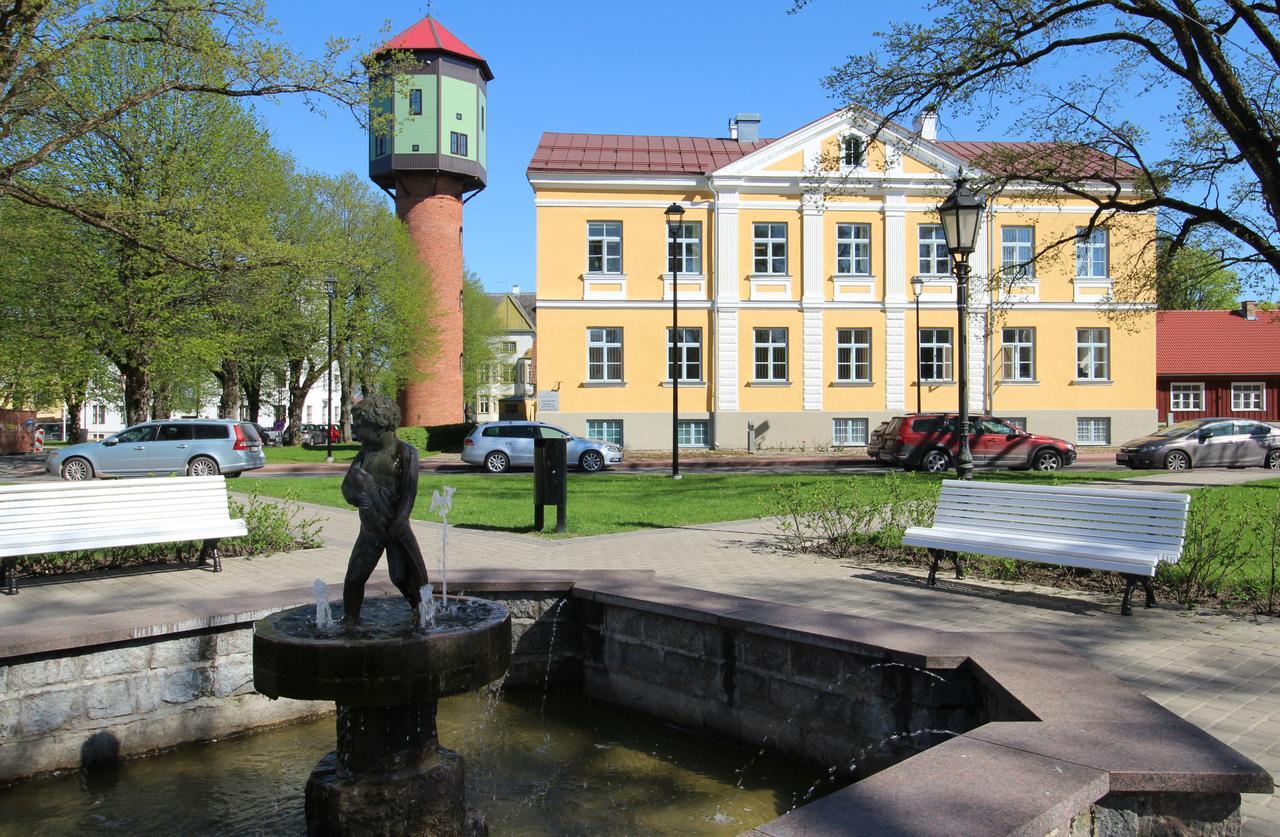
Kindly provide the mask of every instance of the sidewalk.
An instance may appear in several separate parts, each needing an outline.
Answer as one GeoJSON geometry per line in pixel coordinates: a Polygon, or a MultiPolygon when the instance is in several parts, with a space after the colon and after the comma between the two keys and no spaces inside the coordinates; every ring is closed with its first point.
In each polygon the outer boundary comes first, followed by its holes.
{"type": "MultiPolygon", "coordinates": [[[[1054,636],[1091,661],[1251,757],[1274,774],[1280,774],[1280,620],[1188,612],[1166,607],[1119,617],[1117,596],[1098,598],[1070,592],[995,582],[941,580],[937,589],[925,588],[922,570],[865,567],[777,550],[767,521],[755,520],[675,529],[650,530],[557,541],[503,532],[452,529],[449,536],[450,568],[647,569],[669,583],[948,630],[1038,631],[1054,636]]],[[[0,628],[73,614],[83,615],[307,587],[316,577],[340,586],[358,522],[354,511],[307,505],[306,512],[324,518],[324,548],[253,559],[225,559],[223,574],[188,570],[115,575],[86,580],[24,584],[19,596],[0,598],[0,628]]],[[[1245,796],[1246,834],[1280,834],[1280,806],[1275,797],[1245,796]]],[[[442,532],[438,524],[412,522],[435,579],[442,532]]],[[[373,579],[386,580],[382,564],[373,579]]]]}

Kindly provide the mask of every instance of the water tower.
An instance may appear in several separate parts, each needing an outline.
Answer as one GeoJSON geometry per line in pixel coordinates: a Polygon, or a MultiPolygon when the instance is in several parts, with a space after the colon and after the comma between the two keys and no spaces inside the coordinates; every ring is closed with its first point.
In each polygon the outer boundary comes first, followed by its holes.
{"type": "Polygon", "coordinates": [[[486,185],[487,145],[486,133],[487,83],[494,77],[486,61],[429,15],[385,44],[374,54],[392,81],[375,98],[369,133],[369,176],[394,198],[398,217],[405,223],[432,282],[424,295],[424,312],[433,318],[432,338],[415,353],[414,364],[425,376],[408,384],[398,397],[405,426],[428,426],[460,422],[464,417],[462,374],[463,319],[462,308],[463,278],[462,245],[463,203],[486,185]]]}

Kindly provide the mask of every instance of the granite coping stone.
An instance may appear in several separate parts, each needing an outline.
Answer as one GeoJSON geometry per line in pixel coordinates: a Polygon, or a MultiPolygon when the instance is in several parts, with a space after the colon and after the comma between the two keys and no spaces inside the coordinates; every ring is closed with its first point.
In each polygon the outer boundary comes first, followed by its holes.
{"type": "Polygon", "coordinates": [[[958,835],[1024,835],[1038,837],[1068,825],[1072,817],[1108,793],[1109,782],[1105,771],[958,736],[746,833],[758,837],[817,837],[821,835],[875,835],[879,837],[954,837],[958,835]]]}

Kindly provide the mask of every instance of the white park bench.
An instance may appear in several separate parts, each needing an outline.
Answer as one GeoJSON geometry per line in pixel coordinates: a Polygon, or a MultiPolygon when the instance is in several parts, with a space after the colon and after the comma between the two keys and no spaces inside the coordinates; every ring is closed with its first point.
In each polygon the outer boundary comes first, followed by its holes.
{"type": "Polygon", "coordinates": [[[1155,599],[1151,584],[1158,562],[1175,563],[1181,556],[1190,497],[1181,493],[1146,493],[1109,489],[944,480],[933,527],[911,527],[904,532],[903,545],[927,548],[932,559],[927,584],[934,586],[939,563],[946,556],[954,562],[957,578],[963,578],[962,553],[976,554],[1122,573],[1126,583],[1121,612],[1129,616],[1134,585],[1141,581],[1146,595],[1146,607],[1154,607],[1155,599]]]}
{"type": "Polygon", "coordinates": [[[199,561],[203,566],[212,558],[215,571],[222,571],[217,545],[221,538],[247,535],[246,522],[231,518],[224,476],[172,477],[74,482],[45,482],[0,486],[0,562],[3,566],[3,588],[7,594],[17,594],[16,561],[18,556],[148,544],[203,540],[199,561]]]}

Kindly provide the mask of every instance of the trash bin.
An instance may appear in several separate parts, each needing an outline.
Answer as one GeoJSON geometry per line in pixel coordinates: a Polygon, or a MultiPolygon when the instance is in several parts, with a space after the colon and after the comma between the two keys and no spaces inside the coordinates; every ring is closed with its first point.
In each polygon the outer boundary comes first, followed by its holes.
{"type": "Polygon", "coordinates": [[[534,451],[535,529],[540,530],[544,527],[544,506],[553,504],[557,506],[556,519],[556,532],[562,533],[566,531],[567,481],[567,438],[536,438],[534,442],[534,451]]]}

